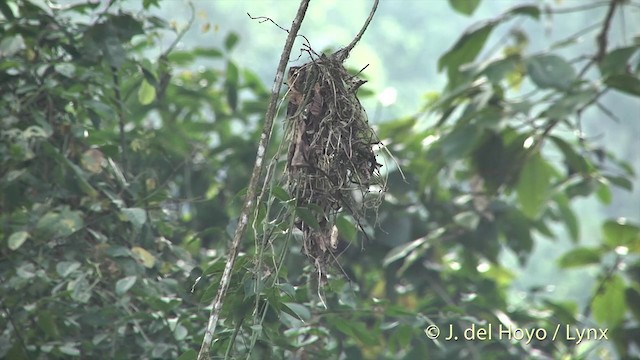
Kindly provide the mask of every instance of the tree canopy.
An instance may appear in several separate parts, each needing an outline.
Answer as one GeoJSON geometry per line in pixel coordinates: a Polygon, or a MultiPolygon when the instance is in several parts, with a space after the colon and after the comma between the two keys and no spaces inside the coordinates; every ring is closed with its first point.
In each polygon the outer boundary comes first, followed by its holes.
{"type": "MultiPolygon", "coordinates": [[[[352,188],[339,187],[331,196],[351,198],[336,208],[325,275],[309,260],[306,234],[322,226],[328,209],[287,184],[288,152],[299,151],[291,134],[292,103],[316,116],[345,110],[321,99],[327,92],[291,85],[281,95],[272,140],[265,153],[265,167],[225,298],[209,356],[216,359],[403,359],[640,358],[640,224],[636,214],[597,218],[598,234],[581,234],[580,200],[587,198],[609,205],[615,197],[629,197],[637,209],[635,167],[612,151],[616,139],[588,136],[583,123],[584,114],[597,114],[602,128],[638,119],[636,113],[617,114],[607,106],[607,96],[625,96],[640,104],[640,39],[637,32],[613,43],[611,33],[623,14],[639,10],[640,4],[630,0],[610,0],[563,7],[555,3],[519,4],[463,30],[430,71],[445,74],[446,84],[418,100],[420,107],[371,125],[377,138],[351,137],[375,149],[375,158],[361,161],[374,167],[377,183],[361,180],[368,190],[351,196],[352,188]],[[592,288],[575,284],[586,305],[548,295],[544,283],[517,293],[514,266],[528,264],[535,246],[564,236],[570,237],[573,246],[546,267],[556,273],[587,269],[598,278],[592,288]],[[548,46],[546,51],[531,51],[529,44],[536,36],[517,26],[520,20],[544,23],[548,17],[596,9],[597,23],[548,46]],[[487,43],[495,31],[505,35],[493,49],[487,43]]],[[[0,8],[0,359],[104,358],[125,359],[195,359],[203,339],[212,301],[218,291],[255,162],[272,84],[264,82],[256,69],[240,65],[232,52],[243,44],[238,32],[226,32],[221,46],[179,47],[197,12],[191,5],[192,20],[183,28],[157,14],[169,1],[70,2],[6,0],[0,8]]],[[[339,83],[352,105],[357,95],[366,103],[382,90],[339,83]]],[[[482,1],[449,0],[451,15],[472,16],[482,1]]],[[[322,49],[304,48],[305,61],[320,61],[322,49]]],[[[363,66],[340,74],[342,80],[367,75],[363,66]]],[[[344,140],[333,133],[320,137],[340,150],[344,140]]],[[[361,168],[345,163],[350,178],[361,168]]],[[[271,44],[275,55],[283,44],[271,44]]]]}

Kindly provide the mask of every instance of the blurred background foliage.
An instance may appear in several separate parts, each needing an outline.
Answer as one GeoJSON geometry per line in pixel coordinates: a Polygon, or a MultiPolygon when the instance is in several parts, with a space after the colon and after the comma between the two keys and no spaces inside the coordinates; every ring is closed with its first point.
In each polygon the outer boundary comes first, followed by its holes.
{"type": "MultiPolygon", "coordinates": [[[[382,1],[374,22],[346,64],[356,72],[369,63],[363,75],[371,81],[359,91],[371,122],[398,162],[380,153],[390,188],[378,213],[368,221],[366,238],[348,220],[340,223],[342,251],[323,294],[327,307],[322,305],[312,267],[302,255],[300,240],[288,241],[286,224],[275,223],[260,206],[235,269],[212,351],[213,358],[396,359],[640,358],[640,200],[638,185],[640,124],[637,119],[640,90],[640,3],[630,0],[521,2],[513,1],[382,1]],[[445,341],[450,325],[457,332],[487,325],[546,330],[548,336],[541,340],[445,341]],[[573,329],[608,329],[608,340],[571,340],[563,330],[568,324],[573,329]],[[271,246],[262,249],[252,240],[266,233],[273,234],[271,246]],[[443,330],[439,339],[429,339],[423,331],[432,324],[443,330]],[[557,340],[550,340],[558,324],[564,326],[557,340]]],[[[9,0],[0,2],[0,188],[0,358],[12,359],[99,358],[195,358],[224,265],[226,247],[233,231],[253,163],[274,71],[286,33],[269,23],[261,23],[246,16],[267,16],[286,28],[292,19],[298,2],[243,1],[193,2],[151,0],[98,2],[9,0]]],[[[369,2],[314,1],[301,30],[316,51],[336,49],[350,41],[369,11],[369,2]]],[[[271,188],[263,204],[288,207],[288,196],[271,188]]],[[[271,154],[276,154],[282,127],[277,124],[271,154]]],[[[291,65],[309,61],[296,52],[291,65]]]]}

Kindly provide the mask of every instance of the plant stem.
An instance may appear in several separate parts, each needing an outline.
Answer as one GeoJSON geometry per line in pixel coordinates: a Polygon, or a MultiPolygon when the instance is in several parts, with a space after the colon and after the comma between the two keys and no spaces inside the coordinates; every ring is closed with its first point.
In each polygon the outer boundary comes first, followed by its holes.
{"type": "Polygon", "coordinates": [[[254,206],[254,199],[256,195],[259,179],[262,173],[264,160],[270,139],[280,91],[283,82],[285,71],[296,36],[303,20],[310,0],[301,0],[297,13],[294,19],[282,52],[272,89],[271,96],[258,146],[257,154],[242,211],[229,250],[228,257],[217,294],[212,304],[212,308],[200,351],[197,360],[208,360],[210,349],[222,306],[228,289],[233,267],[237,258],[239,247],[247,227],[250,214],[254,206]]]}
{"type": "Polygon", "coordinates": [[[118,71],[120,70],[113,65],[111,68],[114,86],[114,94],[116,103],[118,120],[119,124],[119,132],[121,152],[121,162],[124,174],[126,174],[128,169],[127,143],[126,142],[125,125],[126,121],[124,113],[125,113],[123,101],[121,94],[120,84],[118,71]]]}
{"type": "Polygon", "coordinates": [[[371,21],[373,17],[378,6],[379,0],[375,0],[372,8],[367,19],[363,25],[361,29],[354,39],[345,47],[339,50],[333,54],[334,58],[335,58],[341,62],[344,62],[349,55],[351,51],[356,45],[359,42],[371,21]]]}

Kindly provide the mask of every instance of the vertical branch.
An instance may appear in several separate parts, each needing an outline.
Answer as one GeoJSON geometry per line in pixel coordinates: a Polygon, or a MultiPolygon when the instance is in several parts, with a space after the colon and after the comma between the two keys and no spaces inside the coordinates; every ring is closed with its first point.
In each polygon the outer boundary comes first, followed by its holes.
{"type": "Polygon", "coordinates": [[[203,339],[202,345],[197,358],[199,360],[207,360],[220,313],[229,285],[232,270],[236,260],[241,240],[245,233],[249,217],[254,205],[259,179],[263,168],[263,164],[270,138],[277,107],[279,93],[283,82],[285,70],[295,38],[303,20],[310,0],[301,0],[297,13],[294,19],[283,49],[272,88],[271,96],[258,146],[257,154],[244,203],[232,242],[227,255],[227,260],[216,297],[213,301],[210,315],[203,339]]]}
{"type": "Polygon", "coordinates": [[[616,8],[620,1],[621,0],[611,0],[604,22],[602,29],[597,38],[598,51],[595,57],[595,61],[599,62],[603,59],[606,54],[607,47],[608,43],[608,35],[612,19],[615,12],[616,8]]]}
{"type": "Polygon", "coordinates": [[[124,106],[121,94],[120,83],[119,79],[118,70],[115,66],[111,67],[114,86],[114,93],[115,97],[118,116],[119,126],[119,130],[121,153],[121,162],[125,175],[128,168],[127,163],[127,152],[125,130],[125,125],[124,106]]]}

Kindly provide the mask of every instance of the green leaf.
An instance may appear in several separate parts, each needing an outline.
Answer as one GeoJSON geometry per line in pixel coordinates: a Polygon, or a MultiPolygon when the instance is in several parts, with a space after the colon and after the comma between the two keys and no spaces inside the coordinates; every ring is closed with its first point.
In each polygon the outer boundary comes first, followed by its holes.
{"type": "Polygon", "coordinates": [[[299,218],[308,226],[316,230],[320,230],[320,226],[315,214],[309,209],[307,208],[302,207],[298,207],[297,209],[296,207],[296,213],[299,218]]]}
{"type": "Polygon", "coordinates": [[[123,208],[121,211],[127,221],[131,222],[136,228],[140,228],[146,223],[147,219],[146,213],[144,209],[138,208],[123,208]]]}
{"type": "Polygon", "coordinates": [[[295,296],[295,290],[294,286],[288,283],[282,283],[280,284],[276,284],[276,287],[280,289],[281,291],[292,298],[296,297],[295,296]]]}
{"type": "Polygon", "coordinates": [[[139,88],[138,93],[138,100],[142,105],[146,105],[150,104],[155,100],[156,96],[156,89],[145,79],[143,79],[139,88]]]}
{"type": "Polygon", "coordinates": [[[76,270],[80,268],[81,266],[80,262],[74,261],[62,261],[57,264],[56,265],[56,271],[60,276],[64,278],[68,276],[76,270]]]}
{"type": "Polygon", "coordinates": [[[591,171],[593,167],[589,164],[584,156],[576,152],[574,146],[568,143],[564,140],[556,136],[550,136],[549,138],[558,148],[562,153],[564,157],[565,162],[569,169],[569,173],[578,172],[578,173],[587,174],[591,171]]]}
{"type": "Polygon", "coordinates": [[[599,323],[611,327],[615,327],[622,321],[626,312],[625,289],[624,281],[619,275],[614,275],[609,279],[604,281],[600,290],[593,298],[591,305],[594,319],[599,323]]]}
{"type": "Polygon", "coordinates": [[[91,287],[89,283],[86,278],[86,274],[81,274],[79,277],[68,282],[67,286],[67,290],[71,290],[71,298],[75,301],[82,303],[86,303],[90,300],[91,296],[91,287]]]}
{"type": "Polygon", "coordinates": [[[472,15],[477,8],[480,3],[480,0],[449,0],[450,6],[455,10],[460,13],[468,16],[472,15]]]}
{"type": "Polygon", "coordinates": [[[227,62],[225,82],[224,84],[226,92],[227,97],[227,101],[231,109],[235,111],[237,107],[238,95],[239,78],[239,74],[237,66],[233,62],[229,61],[227,62]]]}
{"type": "Polygon", "coordinates": [[[191,63],[196,59],[196,55],[192,52],[188,51],[172,51],[167,57],[170,62],[176,65],[187,65],[191,63]]]}
{"type": "Polygon", "coordinates": [[[356,321],[349,321],[348,319],[337,317],[332,317],[327,320],[333,325],[333,326],[341,332],[350,337],[362,341],[366,345],[372,345],[376,344],[379,340],[375,337],[373,332],[368,330],[362,322],[356,321]]]}
{"type": "Polygon", "coordinates": [[[75,211],[70,211],[66,208],[59,212],[51,211],[42,216],[38,221],[35,228],[43,232],[47,235],[55,237],[66,237],[81,229],[84,225],[81,212],[75,211]]]}
{"type": "Polygon", "coordinates": [[[468,230],[472,231],[476,229],[478,225],[480,220],[480,216],[474,211],[464,211],[455,215],[452,220],[457,225],[468,230]]]}
{"type": "Polygon", "coordinates": [[[89,183],[85,177],[85,173],[80,167],[75,164],[61,153],[58,149],[52,146],[49,142],[44,142],[43,147],[48,151],[49,151],[57,162],[62,165],[66,165],[70,168],[76,176],[76,179],[80,188],[88,195],[91,197],[96,197],[98,193],[93,186],[89,183]]]}
{"type": "Polygon", "coordinates": [[[564,254],[558,261],[558,263],[561,268],[565,268],[578,267],[587,265],[600,264],[601,251],[596,248],[592,248],[580,247],[572,250],[564,254]]]}
{"type": "Polygon", "coordinates": [[[452,131],[439,141],[442,151],[444,159],[448,161],[451,161],[466,157],[475,147],[482,136],[483,132],[479,130],[477,125],[473,124],[467,124],[469,125],[458,126],[452,131]]]}
{"type": "Polygon", "coordinates": [[[633,184],[629,178],[622,176],[604,175],[604,179],[605,177],[609,182],[618,187],[624,189],[628,191],[633,191],[633,184]]]}
{"type": "Polygon", "coordinates": [[[25,170],[27,169],[22,169],[18,170],[11,170],[7,172],[7,173],[2,180],[4,183],[8,184],[14,181],[19,178],[28,171],[25,170]]]}
{"type": "MultiPolygon", "coordinates": [[[[143,0],[143,6],[145,10],[149,9],[152,6],[158,7],[159,9],[159,0],[143,0]]],[[[183,360],[182,358],[181,360],[183,360]]]]}
{"type": "Polygon", "coordinates": [[[191,348],[180,355],[177,359],[178,360],[196,360],[197,358],[197,352],[191,348]]]}
{"type": "Polygon", "coordinates": [[[144,34],[143,24],[131,15],[126,13],[121,13],[117,15],[111,15],[109,23],[122,42],[125,43],[129,42],[133,36],[137,35],[144,34]]]}
{"type": "MultiPolygon", "coordinates": [[[[126,58],[126,52],[122,44],[116,36],[107,36],[103,43],[99,43],[102,47],[105,57],[110,65],[116,68],[120,68],[124,62],[126,58]]],[[[111,29],[109,26],[107,29],[111,29]]]]}
{"type": "Polygon", "coordinates": [[[60,334],[59,330],[55,321],[53,314],[50,311],[44,310],[39,312],[37,324],[46,334],[48,336],[52,338],[58,338],[60,334]]]}
{"type": "Polygon", "coordinates": [[[0,11],[7,20],[11,21],[15,19],[15,16],[11,8],[6,2],[2,1],[1,3],[0,1],[0,11]]]}
{"type": "Polygon", "coordinates": [[[537,20],[541,17],[540,16],[541,12],[539,7],[535,5],[520,5],[522,6],[518,6],[514,7],[507,12],[507,14],[512,15],[525,15],[537,20]]]}
{"type": "Polygon", "coordinates": [[[155,88],[158,84],[156,76],[153,72],[149,70],[145,67],[141,65],[139,65],[139,69],[140,69],[143,75],[145,80],[151,85],[155,88]]]}
{"type": "Polygon", "coordinates": [[[262,291],[264,287],[264,283],[261,279],[253,277],[245,277],[243,284],[244,296],[244,300],[254,296],[259,295],[262,291]]]}
{"type": "Polygon", "coordinates": [[[179,341],[183,340],[188,334],[188,330],[182,325],[178,324],[173,332],[175,339],[179,341]]]}
{"type": "Polygon", "coordinates": [[[51,235],[55,233],[56,229],[56,225],[58,224],[60,216],[58,212],[52,211],[48,212],[41,217],[36,224],[36,229],[43,232],[47,235],[51,235]]]}
{"type": "Polygon", "coordinates": [[[579,230],[579,226],[577,218],[574,213],[569,204],[567,197],[563,194],[559,194],[555,199],[558,206],[559,214],[562,218],[573,243],[577,243],[580,235],[579,230]]]}
{"type": "Polygon", "coordinates": [[[278,199],[283,202],[287,202],[291,199],[287,191],[282,188],[283,187],[278,186],[274,186],[271,190],[271,194],[278,199]]]}
{"type": "Polygon", "coordinates": [[[485,65],[484,69],[482,70],[481,74],[485,75],[490,82],[494,84],[498,84],[510,74],[515,72],[518,68],[518,57],[514,56],[510,56],[508,57],[493,61],[485,65]]]}
{"type": "Polygon", "coordinates": [[[394,330],[394,336],[398,342],[399,349],[405,349],[410,348],[410,344],[413,337],[414,329],[410,326],[406,324],[402,324],[395,332],[394,330]]]}
{"type": "Polygon", "coordinates": [[[192,53],[196,56],[211,58],[219,58],[224,56],[223,52],[216,48],[195,48],[192,53]]]}
{"type": "Polygon", "coordinates": [[[80,352],[76,346],[76,344],[70,343],[66,343],[59,347],[58,348],[59,351],[66,355],[73,356],[80,356],[80,352]]]}
{"type": "Polygon", "coordinates": [[[156,262],[156,259],[150,252],[143,248],[138,246],[134,246],[133,248],[132,246],[131,252],[136,255],[142,264],[147,268],[153,268],[156,262]]]}
{"type": "Polygon", "coordinates": [[[76,69],[74,64],[70,63],[58,63],[54,65],[54,67],[55,71],[64,76],[70,78],[72,78],[75,74],[76,69]]]}
{"type": "Polygon", "coordinates": [[[523,212],[527,217],[532,218],[537,217],[540,211],[547,200],[548,193],[551,176],[551,172],[548,164],[539,153],[535,153],[525,164],[520,175],[519,181],[516,189],[519,202],[523,212]]]}
{"type": "Polygon", "coordinates": [[[507,245],[515,252],[521,264],[524,264],[533,249],[533,240],[531,232],[532,228],[532,221],[516,208],[512,207],[508,207],[504,209],[505,213],[498,218],[498,223],[507,241],[507,245]]]}
{"type": "Polygon", "coordinates": [[[530,78],[538,87],[545,89],[552,88],[565,91],[570,89],[577,77],[575,70],[572,65],[559,56],[555,55],[536,55],[525,60],[527,71],[530,78]]]}
{"type": "Polygon", "coordinates": [[[632,95],[640,97],[640,79],[632,75],[628,74],[617,74],[607,77],[604,81],[606,85],[619,91],[632,95]]]}
{"type": "Polygon", "coordinates": [[[474,61],[475,59],[482,49],[487,39],[497,22],[487,22],[480,26],[476,26],[466,30],[453,46],[453,47],[443,54],[438,61],[438,70],[448,69],[449,76],[452,77],[451,75],[458,71],[460,66],[474,61]]]}
{"type": "Polygon", "coordinates": [[[565,190],[565,194],[570,198],[581,196],[586,197],[590,196],[596,189],[596,181],[592,178],[583,178],[575,183],[567,186],[565,190]]]}
{"type": "Polygon", "coordinates": [[[338,235],[348,241],[352,242],[357,239],[357,229],[354,223],[343,216],[339,216],[336,220],[335,224],[338,230],[338,235]]]}
{"type": "Polygon", "coordinates": [[[596,194],[598,198],[603,204],[608,205],[611,203],[612,199],[613,196],[611,190],[610,185],[606,180],[604,181],[598,181],[598,186],[596,192],[596,194]]]}
{"type": "Polygon", "coordinates": [[[301,320],[306,321],[310,319],[311,318],[311,314],[308,308],[302,304],[286,302],[282,304],[284,304],[286,308],[291,311],[284,311],[296,317],[301,320]]]}
{"type": "Polygon", "coordinates": [[[29,233],[25,231],[19,231],[12,234],[11,234],[8,240],[8,246],[10,250],[16,250],[21,247],[28,238],[29,237],[29,233]]]}
{"type": "Polygon", "coordinates": [[[624,74],[627,72],[628,63],[630,58],[640,49],[636,46],[631,46],[629,47],[624,47],[615,49],[606,54],[606,55],[599,64],[599,69],[602,76],[606,77],[611,75],[624,74]]]}
{"type": "Polygon", "coordinates": [[[607,221],[603,224],[603,228],[604,242],[612,247],[623,246],[637,248],[636,250],[640,250],[640,227],[627,223],[627,219],[621,218],[615,221],[611,220],[607,221]]]}
{"type": "Polygon", "coordinates": [[[138,277],[134,276],[127,276],[117,281],[115,286],[115,290],[117,295],[122,295],[128,291],[135,283],[138,277]]]}
{"type": "Polygon", "coordinates": [[[577,322],[576,317],[579,308],[576,302],[564,300],[564,301],[553,300],[547,299],[543,299],[541,303],[545,304],[548,309],[553,312],[553,317],[562,323],[569,324],[573,324],[577,322]]]}
{"type": "Polygon", "coordinates": [[[591,88],[585,91],[577,91],[569,93],[555,101],[543,112],[543,116],[552,119],[558,119],[562,120],[572,115],[582,106],[587,104],[598,96],[594,88],[591,88]]]}
{"type": "Polygon", "coordinates": [[[626,302],[637,321],[640,320],[640,291],[629,286],[625,291],[626,302]]]}
{"type": "Polygon", "coordinates": [[[415,249],[423,245],[427,239],[426,237],[422,237],[407,243],[397,246],[389,251],[386,255],[383,260],[383,267],[386,267],[390,264],[407,256],[411,252],[415,249]]]}
{"type": "Polygon", "coordinates": [[[233,49],[238,42],[239,38],[238,34],[234,32],[230,32],[226,37],[224,41],[224,46],[227,51],[229,51],[233,49]]]}

